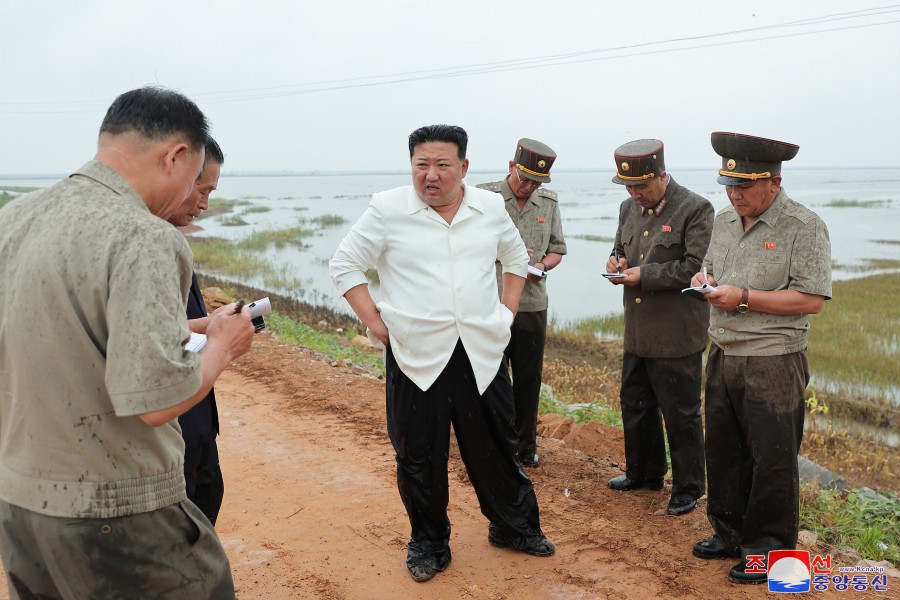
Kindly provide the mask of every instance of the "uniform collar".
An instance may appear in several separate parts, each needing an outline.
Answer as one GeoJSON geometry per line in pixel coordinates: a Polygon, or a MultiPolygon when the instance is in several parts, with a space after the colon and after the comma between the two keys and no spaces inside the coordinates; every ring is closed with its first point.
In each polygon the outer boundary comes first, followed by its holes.
{"type": "MultiPolygon", "coordinates": [[[[506,202],[512,201],[517,202],[519,201],[509,184],[509,175],[500,183],[500,192],[506,202]]],[[[537,200],[537,192],[542,188],[536,188],[529,196],[526,200],[526,204],[532,204],[539,207],[537,200]]]]}
{"type": "Polygon", "coordinates": [[[648,213],[657,217],[661,215],[669,204],[668,194],[669,186],[672,181],[670,175],[666,172],[666,189],[663,197],[655,206],[648,209],[643,207],[641,209],[641,215],[644,216],[648,213]]]}

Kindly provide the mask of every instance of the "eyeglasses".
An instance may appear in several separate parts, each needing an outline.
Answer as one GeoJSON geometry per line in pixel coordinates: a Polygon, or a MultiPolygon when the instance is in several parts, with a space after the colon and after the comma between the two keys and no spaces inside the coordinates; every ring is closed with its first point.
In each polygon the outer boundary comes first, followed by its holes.
{"type": "Polygon", "coordinates": [[[541,186],[541,182],[535,181],[531,179],[523,179],[519,174],[519,170],[517,167],[513,167],[514,172],[518,181],[519,187],[530,187],[537,188],[541,186]]]}

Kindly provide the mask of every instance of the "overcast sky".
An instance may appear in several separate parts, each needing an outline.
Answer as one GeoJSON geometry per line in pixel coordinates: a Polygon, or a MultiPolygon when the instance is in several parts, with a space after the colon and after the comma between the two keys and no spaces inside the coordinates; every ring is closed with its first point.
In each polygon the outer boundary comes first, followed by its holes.
{"type": "Polygon", "coordinates": [[[316,170],[388,170],[408,168],[406,137],[417,126],[441,122],[462,125],[470,135],[469,158],[473,169],[505,168],[519,137],[535,137],[558,151],[557,168],[613,168],[613,150],[626,141],[650,136],[665,141],[668,168],[719,168],[709,143],[709,132],[719,129],[769,137],[801,145],[796,167],[900,166],[900,5],[870,0],[763,0],[748,2],[646,0],[621,3],[587,0],[456,1],[447,3],[412,0],[239,1],[219,0],[134,2],[83,0],[76,2],[8,0],[0,10],[0,174],[68,173],[94,155],[97,129],[110,102],[121,92],[151,83],[174,88],[193,98],[211,119],[214,134],[226,153],[225,171],[316,170]]]}

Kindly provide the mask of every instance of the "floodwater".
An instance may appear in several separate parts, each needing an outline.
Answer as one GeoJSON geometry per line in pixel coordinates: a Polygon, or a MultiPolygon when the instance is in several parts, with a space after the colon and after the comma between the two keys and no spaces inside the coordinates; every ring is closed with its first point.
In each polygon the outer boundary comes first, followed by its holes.
{"type": "MultiPolygon", "coordinates": [[[[254,232],[299,226],[311,228],[304,220],[336,215],[346,220],[342,224],[320,228],[315,236],[303,239],[304,246],[271,247],[263,254],[287,278],[299,281],[299,287],[274,291],[349,313],[347,303],[335,293],[329,277],[327,263],[342,238],[365,209],[373,193],[411,183],[409,173],[387,173],[268,176],[229,176],[226,170],[213,197],[246,201],[231,213],[196,221],[204,230],[193,235],[239,240],[254,232]],[[247,225],[230,227],[225,222],[230,215],[240,215],[247,225]],[[252,212],[260,207],[269,209],[264,212],[252,212]]],[[[900,260],[900,227],[897,216],[900,205],[900,167],[873,169],[792,169],[785,167],[783,186],[789,196],[814,210],[825,221],[831,235],[834,280],[849,279],[879,272],[866,268],[871,260],[900,260]]],[[[552,271],[547,279],[551,322],[562,325],[584,319],[623,311],[621,287],[614,286],[600,276],[612,248],[621,202],[629,198],[622,186],[611,183],[612,171],[557,171],[548,187],[558,193],[568,252],[560,266],[552,271]]],[[[724,187],[716,183],[715,169],[670,171],[677,182],[709,199],[718,211],[728,204],[724,187]]],[[[504,178],[505,172],[470,172],[466,182],[472,185],[504,178]]],[[[47,186],[53,181],[3,179],[0,185],[47,186]]],[[[266,288],[262,281],[250,279],[242,283],[266,288]]],[[[896,347],[886,350],[887,357],[898,355],[896,347]]],[[[893,399],[900,401],[900,381],[893,399]]],[[[378,296],[377,284],[372,285],[373,296],[378,296]]]]}

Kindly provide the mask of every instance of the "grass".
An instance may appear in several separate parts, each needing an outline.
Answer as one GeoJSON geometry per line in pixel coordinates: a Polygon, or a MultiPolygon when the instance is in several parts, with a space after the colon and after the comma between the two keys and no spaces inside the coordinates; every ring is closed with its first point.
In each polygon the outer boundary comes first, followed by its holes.
{"type": "Polygon", "coordinates": [[[272,209],[268,206],[258,205],[253,205],[246,208],[243,212],[243,214],[263,213],[268,212],[272,209]]]}
{"type": "Polygon", "coordinates": [[[567,323],[558,328],[554,325],[554,332],[556,335],[565,336],[571,335],[584,337],[619,338],[624,337],[625,324],[624,323],[624,313],[610,313],[599,317],[589,318],[567,323]]]}
{"type": "Polygon", "coordinates": [[[7,192],[11,192],[19,194],[27,193],[38,190],[43,188],[39,187],[27,186],[20,186],[0,185],[0,191],[7,192]]]}
{"type": "Polygon", "coordinates": [[[354,364],[369,368],[374,368],[384,374],[383,353],[349,344],[348,336],[340,336],[336,334],[326,333],[298,322],[277,312],[273,312],[266,316],[267,325],[280,339],[307,347],[334,360],[350,359],[354,364]]]}
{"type": "Polygon", "coordinates": [[[854,395],[872,395],[872,391],[883,390],[887,392],[900,386],[900,307],[897,301],[897,292],[900,288],[900,272],[871,276],[854,280],[833,282],[833,299],[826,303],[822,312],[811,317],[808,355],[812,370],[819,375],[820,389],[854,395]],[[827,374],[827,381],[823,381],[823,374],[827,374]]]}
{"type": "Polygon", "coordinates": [[[320,216],[303,219],[303,222],[313,224],[323,228],[328,227],[333,227],[345,224],[348,220],[344,217],[337,214],[326,214],[320,216]]]}
{"type": "Polygon", "coordinates": [[[304,229],[297,227],[282,229],[257,231],[238,243],[238,245],[241,249],[249,251],[262,251],[273,245],[279,249],[289,245],[303,246],[302,239],[308,237],[315,235],[314,231],[304,229]]]}
{"type": "Polygon", "coordinates": [[[864,200],[846,199],[833,199],[821,206],[837,208],[873,208],[887,206],[891,204],[891,200],[864,200]]]}
{"type": "Polygon", "coordinates": [[[1,208],[14,199],[25,193],[35,191],[43,188],[26,186],[0,186],[0,208],[1,208]]]}
{"type": "Polygon", "coordinates": [[[805,486],[801,492],[801,521],[817,534],[820,542],[833,549],[850,546],[864,558],[876,561],[886,560],[895,565],[900,561],[900,498],[889,492],[875,493],[870,490],[854,489],[845,495],[836,490],[821,490],[814,486],[805,486]]]}
{"type": "Polygon", "coordinates": [[[539,404],[539,414],[560,414],[573,418],[575,423],[594,422],[599,422],[622,429],[622,420],[620,412],[603,405],[595,404],[579,405],[575,406],[559,400],[542,388],[539,404]]]}
{"type": "Polygon", "coordinates": [[[249,224],[239,215],[224,215],[219,218],[220,223],[225,226],[245,226],[249,224]]]}
{"type": "Polygon", "coordinates": [[[900,246],[900,240],[880,239],[875,239],[877,240],[872,240],[874,243],[888,245],[896,245],[900,246]]]}
{"type": "Polygon", "coordinates": [[[249,205],[250,203],[246,201],[216,197],[210,199],[208,209],[202,213],[198,219],[207,218],[228,213],[234,210],[235,207],[249,205]]]}
{"type": "Polygon", "coordinates": [[[219,238],[198,238],[189,236],[188,240],[193,251],[195,268],[199,270],[216,272],[243,278],[248,278],[269,273],[274,273],[274,269],[269,262],[242,249],[232,242],[219,238]]]}

